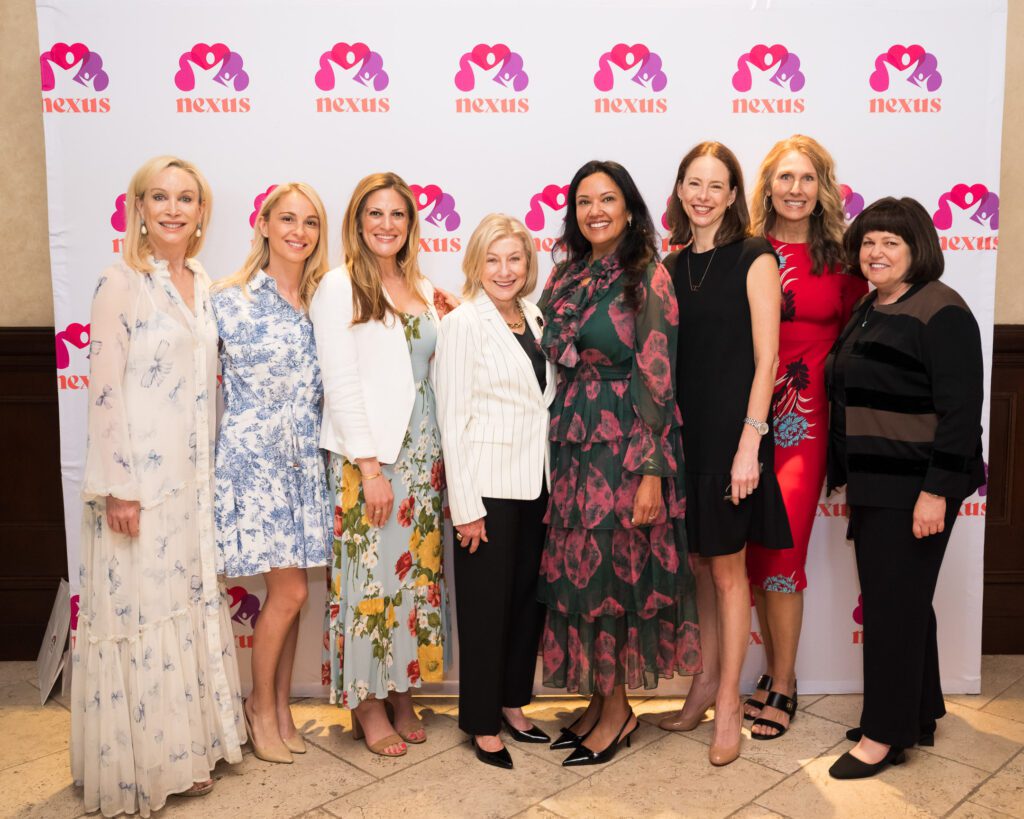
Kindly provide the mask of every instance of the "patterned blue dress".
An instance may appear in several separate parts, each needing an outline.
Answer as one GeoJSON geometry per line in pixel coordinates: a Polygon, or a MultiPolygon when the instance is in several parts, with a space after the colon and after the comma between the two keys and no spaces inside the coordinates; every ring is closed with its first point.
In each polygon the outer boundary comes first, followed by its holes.
{"type": "Polygon", "coordinates": [[[297,311],[279,294],[275,281],[261,270],[249,282],[247,295],[239,286],[217,291],[212,296],[221,341],[220,356],[223,379],[224,413],[220,421],[215,460],[216,487],[214,508],[219,571],[230,577],[251,576],[276,568],[325,566],[333,536],[333,520],[328,496],[324,460],[318,448],[323,390],[311,323],[306,312],[297,311]]]}

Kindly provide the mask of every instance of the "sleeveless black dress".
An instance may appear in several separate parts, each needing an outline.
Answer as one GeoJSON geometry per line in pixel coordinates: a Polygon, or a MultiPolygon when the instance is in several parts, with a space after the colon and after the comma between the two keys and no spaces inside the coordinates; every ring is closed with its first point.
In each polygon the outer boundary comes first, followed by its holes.
{"type": "Polygon", "coordinates": [[[676,375],[677,400],[681,411],[687,497],[686,525],[691,551],[707,557],[737,553],[749,539],[769,548],[792,548],[792,539],[782,496],[774,471],[774,440],[770,416],[768,434],[762,437],[758,456],[763,468],[757,489],[737,506],[723,499],[730,482],[731,465],[739,443],[755,369],[750,309],[746,289],[747,274],[754,261],[763,254],[776,255],[770,243],[762,238],[746,238],[705,253],[691,253],[688,248],[665,259],[675,287],[680,313],[676,375]],[[689,275],[686,255],[690,255],[689,275]]]}

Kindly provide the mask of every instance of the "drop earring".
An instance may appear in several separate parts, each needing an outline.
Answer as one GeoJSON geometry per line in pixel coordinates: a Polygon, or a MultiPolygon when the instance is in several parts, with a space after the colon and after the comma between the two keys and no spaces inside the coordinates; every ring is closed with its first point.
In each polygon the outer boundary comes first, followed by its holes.
{"type": "Polygon", "coordinates": [[[201,225],[198,225],[195,233],[196,237],[201,237],[202,235],[202,230],[201,225]]]}
{"type": "Polygon", "coordinates": [[[140,231],[143,236],[147,235],[148,233],[147,227],[146,227],[145,223],[142,223],[140,231]]]}

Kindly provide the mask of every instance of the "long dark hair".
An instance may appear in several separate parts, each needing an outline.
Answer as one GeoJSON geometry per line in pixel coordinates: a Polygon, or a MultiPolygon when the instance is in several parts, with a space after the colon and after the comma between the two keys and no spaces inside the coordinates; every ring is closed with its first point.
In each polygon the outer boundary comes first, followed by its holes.
{"type": "Polygon", "coordinates": [[[613,161],[590,160],[576,172],[569,186],[563,232],[558,239],[553,257],[565,253],[562,265],[573,264],[586,258],[592,251],[591,244],[583,235],[577,220],[575,204],[578,188],[584,179],[596,173],[603,173],[610,177],[623,194],[624,205],[633,218],[614,253],[624,269],[624,295],[627,306],[636,312],[640,307],[640,286],[649,263],[658,259],[659,242],[650,213],[632,177],[622,165],[613,161]]]}

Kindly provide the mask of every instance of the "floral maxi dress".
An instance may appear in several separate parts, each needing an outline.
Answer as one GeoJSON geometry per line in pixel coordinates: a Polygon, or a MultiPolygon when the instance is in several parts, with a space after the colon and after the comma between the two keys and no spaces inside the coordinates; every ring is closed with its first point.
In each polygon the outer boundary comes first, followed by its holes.
{"type": "Polygon", "coordinates": [[[610,694],[614,686],[655,688],[659,679],[701,671],[694,577],[688,563],[679,412],[672,392],[678,313],[671,281],[662,265],[651,265],[640,285],[640,311],[634,312],[625,302],[622,271],[614,258],[607,257],[585,268],[556,272],[541,301],[547,322],[542,347],[559,362],[560,384],[551,410],[552,488],[548,514],[549,529],[540,569],[539,597],[548,608],[543,637],[544,684],[583,694],[610,694]],[[631,519],[635,494],[644,475],[660,476],[663,496],[658,518],[650,525],[634,525],[631,519]]]}
{"type": "Polygon", "coordinates": [[[444,485],[441,440],[436,418],[434,393],[428,375],[438,333],[428,311],[417,316],[401,315],[411,359],[416,399],[399,456],[394,464],[380,464],[385,478],[390,481],[395,497],[392,515],[383,527],[371,527],[365,515],[365,504],[358,466],[336,453],[330,454],[329,483],[336,503],[335,514],[341,517],[341,535],[334,538],[331,565],[323,679],[330,687],[330,702],[353,709],[368,697],[385,698],[391,690],[401,692],[443,679],[445,619],[442,604],[444,593],[441,571],[443,521],[441,495],[444,485]]]}

